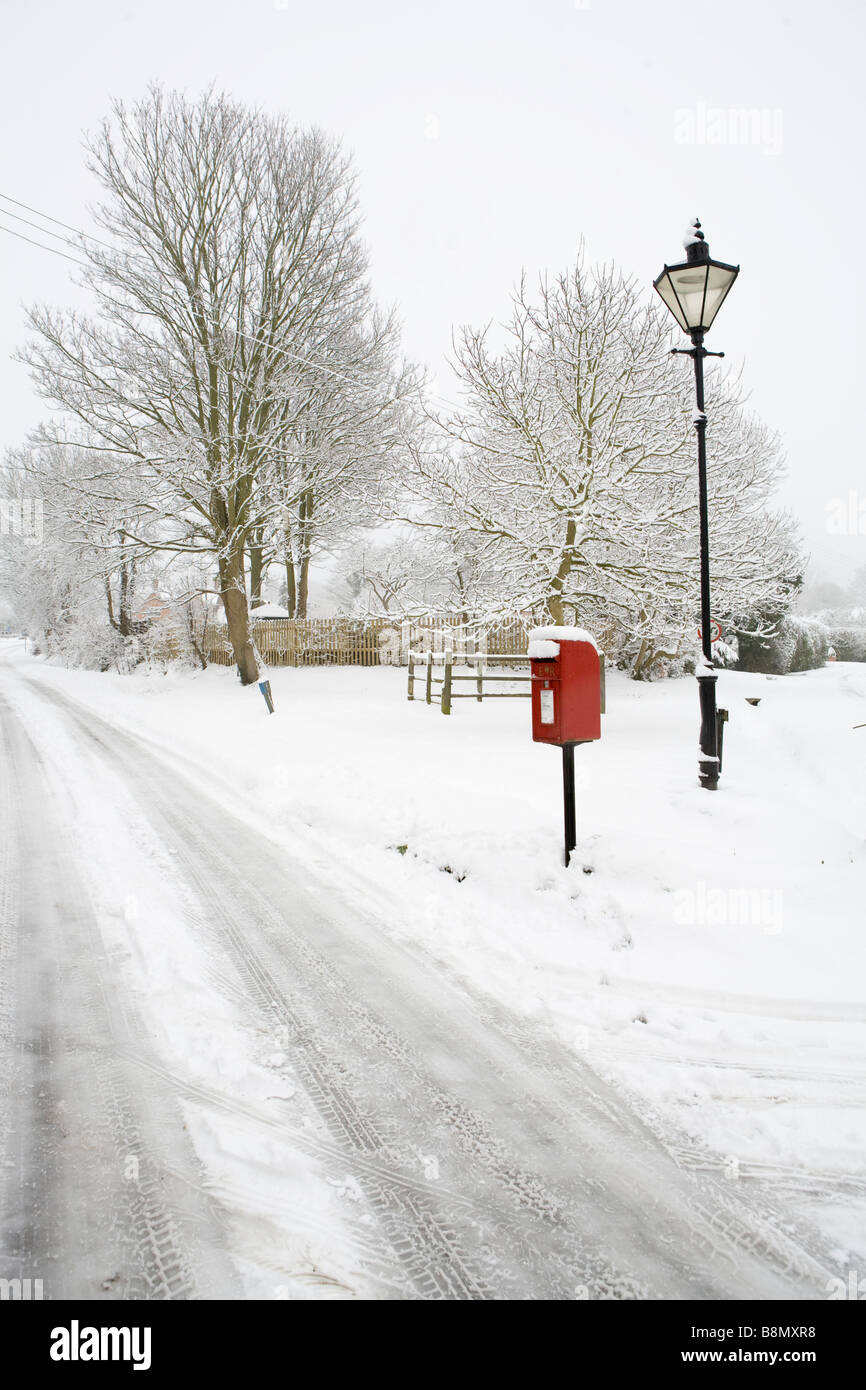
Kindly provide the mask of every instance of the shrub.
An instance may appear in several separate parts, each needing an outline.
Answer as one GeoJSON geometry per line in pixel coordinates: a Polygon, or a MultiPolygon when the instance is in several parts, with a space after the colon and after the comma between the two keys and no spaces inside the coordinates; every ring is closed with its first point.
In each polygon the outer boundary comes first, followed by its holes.
{"type": "Polygon", "coordinates": [[[787,615],[780,620],[774,637],[759,637],[749,634],[739,635],[739,656],[736,666],[737,670],[776,675],[819,668],[825,664],[831,640],[830,630],[820,621],[787,615]]]}
{"type": "Polygon", "coordinates": [[[866,662],[866,628],[844,627],[831,627],[829,633],[829,641],[835,651],[837,659],[841,661],[866,662]]]}

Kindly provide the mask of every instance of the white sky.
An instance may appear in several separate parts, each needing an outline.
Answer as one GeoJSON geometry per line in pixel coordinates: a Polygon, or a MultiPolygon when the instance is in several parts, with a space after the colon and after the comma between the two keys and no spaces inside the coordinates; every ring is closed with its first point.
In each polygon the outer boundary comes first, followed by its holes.
{"type": "MultiPolygon", "coordinates": [[[[1,0],[5,67],[0,96],[4,158],[0,192],[88,231],[98,189],[82,165],[81,130],[95,127],[116,95],[134,101],[153,78],[196,94],[212,80],[239,98],[336,132],[355,154],[377,296],[400,307],[406,351],[433,368],[444,396],[455,394],[445,363],[454,324],[500,318],[519,270],[560,269],[572,261],[581,235],[591,259],[612,259],[649,286],[664,262],[681,258],[681,235],[690,216],[700,215],[714,256],[743,267],[707,343],[744,366],[753,406],[785,439],[791,476],[783,498],[799,515],[818,570],[841,580],[866,559],[866,535],[838,536],[827,532],[828,504],[853,491],[866,516],[866,462],[855,404],[863,392],[863,363],[857,347],[863,315],[864,18],[863,1],[733,0],[717,4],[629,0],[467,0],[300,3],[296,0],[66,0],[1,0]],[[756,138],[741,138],[736,114],[756,112],[756,138]]],[[[46,411],[10,354],[23,337],[23,302],[72,303],[74,265],[0,233],[0,446],[16,444],[46,411]]],[[[6,213],[30,214],[0,199],[0,224],[52,243],[6,213]]]]}

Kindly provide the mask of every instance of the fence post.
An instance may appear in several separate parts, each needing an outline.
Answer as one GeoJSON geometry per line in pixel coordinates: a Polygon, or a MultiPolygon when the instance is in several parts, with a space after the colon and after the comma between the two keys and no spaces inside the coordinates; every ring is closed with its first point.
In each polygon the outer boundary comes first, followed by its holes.
{"type": "Polygon", "coordinates": [[[428,705],[432,703],[432,686],[433,664],[433,653],[432,648],[427,651],[426,689],[426,702],[428,705]]]}
{"type": "Polygon", "coordinates": [[[480,704],[483,700],[483,658],[480,654],[476,654],[476,684],[477,692],[476,699],[480,704]]]}
{"type": "Polygon", "coordinates": [[[447,716],[451,713],[452,672],[453,660],[453,650],[447,649],[445,653],[445,668],[440,702],[441,712],[447,716]]]}
{"type": "Polygon", "coordinates": [[[414,701],[414,660],[411,648],[408,654],[408,701],[414,701]]]}

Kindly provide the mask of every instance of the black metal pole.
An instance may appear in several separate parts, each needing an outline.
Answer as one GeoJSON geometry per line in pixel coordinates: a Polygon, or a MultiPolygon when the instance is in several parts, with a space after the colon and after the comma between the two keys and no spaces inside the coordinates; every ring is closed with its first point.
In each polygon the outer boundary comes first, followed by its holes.
{"type": "Polygon", "coordinates": [[[562,744],[563,778],[564,819],[564,832],[565,848],[564,859],[565,867],[569,866],[571,853],[576,845],[575,783],[574,778],[574,743],[562,744]]]}
{"type": "Polygon", "coordinates": [[[698,453],[700,532],[701,641],[704,664],[698,676],[700,712],[701,716],[700,741],[699,779],[702,786],[713,790],[717,788],[720,770],[718,754],[718,725],[716,705],[716,673],[706,668],[712,668],[711,614],[706,446],[706,418],[704,411],[703,361],[706,351],[703,346],[703,331],[697,330],[692,333],[697,409],[695,419],[698,453]]]}

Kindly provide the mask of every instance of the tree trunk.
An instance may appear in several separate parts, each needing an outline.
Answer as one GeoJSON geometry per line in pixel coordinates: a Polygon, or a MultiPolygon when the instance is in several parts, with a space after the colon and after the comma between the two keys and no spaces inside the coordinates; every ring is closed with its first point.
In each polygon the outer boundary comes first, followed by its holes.
{"type": "Polygon", "coordinates": [[[547,598],[547,606],[553,625],[565,625],[565,620],[562,593],[566,582],[574,566],[574,546],[577,532],[575,518],[569,517],[567,522],[565,542],[557,573],[551,581],[551,588],[547,598]]]}
{"type": "Polygon", "coordinates": [[[125,638],[130,637],[134,631],[131,615],[131,600],[133,589],[134,561],[122,563],[120,567],[119,602],[117,617],[115,615],[110,576],[105,577],[105,588],[110,626],[125,638]]]}
{"type": "Polygon", "coordinates": [[[302,556],[300,563],[300,571],[297,595],[297,612],[296,616],[300,619],[306,619],[309,587],[309,577],[310,557],[308,552],[302,556]]]}
{"type": "Polygon", "coordinates": [[[251,637],[249,615],[244,579],[243,547],[239,546],[230,550],[226,558],[220,558],[219,567],[221,596],[226,616],[228,634],[242,684],[247,685],[257,682],[259,678],[259,665],[251,637]]]}
{"type": "Polygon", "coordinates": [[[208,624],[206,615],[203,624],[200,643],[197,637],[196,632],[195,614],[192,601],[186,603],[184,610],[187,636],[191,648],[202,670],[207,669],[208,663],[205,651],[208,624]]]}
{"type": "Polygon", "coordinates": [[[263,562],[262,532],[260,528],[255,534],[255,538],[249,549],[250,561],[250,602],[252,607],[258,606],[262,600],[263,562]]]}
{"type": "MultiPolygon", "coordinates": [[[[466,589],[464,579],[459,564],[456,569],[456,585],[459,595],[465,606],[466,595],[466,589]]],[[[464,631],[468,630],[469,622],[469,618],[468,607],[464,606],[463,610],[460,616],[464,631]]]]}
{"type": "Polygon", "coordinates": [[[298,551],[297,618],[306,620],[309,588],[309,572],[311,556],[311,533],[313,509],[313,499],[312,494],[309,490],[302,495],[299,505],[298,551]]]}
{"type": "Polygon", "coordinates": [[[119,607],[119,630],[125,638],[130,635],[130,621],[129,616],[130,588],[128,567],[125,563],[121,565],[120,578],[119,607]]]}
{"type": "Polygon", "coordinates": [[[296,607],[297,603],[297,592],[295,571],[293,557],[287,556],[285,563],[286,573],[287,591],[286,606],[291,617],[293,618],[297,617],[296,607]]]}
{"type": "Polygon", "coordinates": [[[636,681],[642,680],[644,668],[647,658],[648,640],[645,638],[641,640],[639,649],[634,661],[631,674],[631,678],[636,681]]]}
{"type": "Polygon", "coordinates": [[[114,615],[113,601],[110,583],[110,577],[106,576],[104,580],[104,584],[106,597],[109,623],[116,631],[120,631],[118,623],[114,615]]]}

